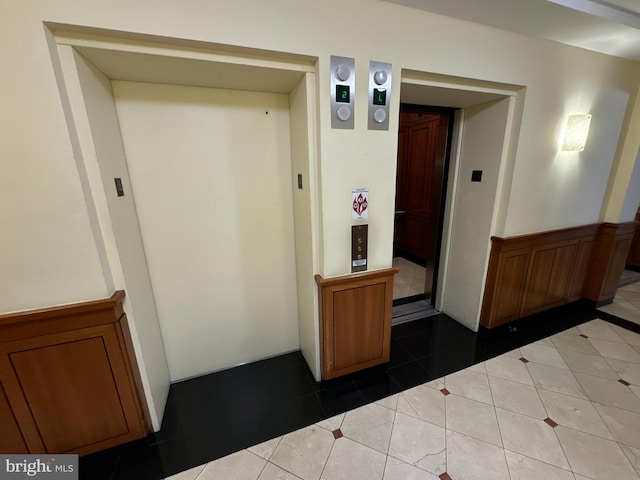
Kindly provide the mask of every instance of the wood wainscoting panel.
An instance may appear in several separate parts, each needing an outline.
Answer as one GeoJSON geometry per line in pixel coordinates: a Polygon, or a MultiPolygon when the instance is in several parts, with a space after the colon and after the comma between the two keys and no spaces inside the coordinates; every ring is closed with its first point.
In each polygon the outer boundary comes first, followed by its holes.
{"type": "Polygon", "coordinates": [[[604,223],[599,225],[596,237],[588,275],[583,294],[584,297],[598,303],[610,301],[615,295],[619,281],[623,271],[637,222],[628,222],[621,224],[604,223]]]}
{"type": "Polygon", "coordinates": [[[503,299],[503,301],[497,302],[494,321],[495,324],[502,324],[517,318],[519,314],[524,290],[523,287],[526,281],[527,269],[529,263],[530,253],[528,250],[518,250],[506,253],[500,260],[498,287],[496,290],[496,299],[503,299]]]}
{"type": "Polygon", "coordinates": [[[577,246],[578,242],[571,242],[570,244],[560,245],[555,248],[555,252],[554,259],[545,301],[546,305],[550,306],[564,303],[568,295],[568,289],[570,285],[572,270],[574,264],[577,246]]]}
{"type": "MultiPolygon", "coordinates": [[[[29,453],[75,453],[82,455],[108,448],[143,437],[148,433],[150,425],[143,400],[143,392],[136,389],[135,358],[127,343],[126,318],[122,306],[124,292],[118,291],[111,298],[66,306],[12,314],[0,315],[0,385],[21,436],[12,435],[7,451],[19,451],[25,447],[29,453]]],[[[0,397],[0,411],[4,408],[0,397]]]]}
{"type": "Polygon", "coordinates": [[[527,286],[525,288],[524,299],[522,309],[522,313],[525,315],[536,312],[545,307],[551,275],[554,263],[555,253],[555,248],[547,248],[543,249],[534,249],[532,256],[532,263],[529,267],[529,278],[527,286]]]}
{"type": "Polygon", "coordinates": [[[581,297],[591,258],[593,243],[599,225],[588,225],[576,227],[504,238],[493,237],[480,321],[481,325],[492,328],[522,317],[575,300],[581,297]]]}
{"type": "Polygon", "coordinates": [[[636,225],[635,221],[618,225],[615,238],[601,294],[601,299],[612,299],[615,295],[622,274],[624,270],[629,251],[631,247],[636,225]]]}
{"type": "Polygon", "coordinates": [[[334,369],[343,370],[371,360],[384,357],[384,343],[385,335],[384,308],[386,283],[378,283],[378,284],[336,291],[333,296],[334,342],[334,369]]]}
{"type": "Polygon", "coordinates": [[[532,263],[529,269],[529,282],[525,289],[523,306],[519,316],[523,317],[564,303],[567,297],[567,290],[569,285],[576,247],[578,240],[532,249],[532,263]]]}
{"type": "Polygon", "coordinates": [[[29,452],[15,417],[9,404],[3,388],[0,385],[0,452],[3,454],[25,454],[29,452]]]}
{"type": "Polygon", "coordinates": [[[627,265],[635,269],[640,268],[640,223],[638,220],[640,216],[640,212],[636,218],[636,222],[635,233],[633,237],[629,252],[626,261],[627,265]]]}
{"type": "MultiPolygon", "coordinates": [[[[81,447],[99,442],[105,439],[128,434],[126,418],[121,406],[117,386],[113,377],[105,345],[101,337],[95,337],[65,342],[41,348],[32,348],[10,354],[10,359],[39,430],[47,452],[63,452],[74,451],[81,447]],[[96,412],[109,412],[109,415],[95,415],[96,412]]],[[[105,331],[103,335],[115,336],[113,332],[105,331]]]]}
{"type": "Polygon", "coordinates": [[[567,293],[567,301],[571,302],[576,301],[582,298],[587,276],[587,270],[589,268],[595,242],[595,235],[581,238],[577,246],[576,259],[573,265],[573,273],[571,277],[571,281],[567,293]]]}
{"type": "Polygon", "coordinates": [[[393,276],[399,269],[392,268],[376,271],[325,279],[319,275],[314,276],[319,287],[320,296],[322,375],[323,379],[330,379],[389,361],[393,294],[393,276]]]}

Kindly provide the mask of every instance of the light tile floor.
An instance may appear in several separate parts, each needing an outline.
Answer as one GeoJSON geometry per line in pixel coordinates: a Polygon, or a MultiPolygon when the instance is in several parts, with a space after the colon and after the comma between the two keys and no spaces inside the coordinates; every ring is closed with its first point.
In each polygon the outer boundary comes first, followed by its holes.
{"type": "Polygon", "coordinates": [[[597,319],[458,372],[307,427],[171,477],[176,480],[434,480],[440,479],[535,480],[640,479],[640,335],[602,320],[597,319]]]}
{"type": "Polygon", "coordinates": [[[393,267],[398,268],[400,272],[394,276],[394,280],[393,299],[403,298],[415,295],[423,294],[425,289],[425,283],[426,269],[423,267],[401,257],[393,257],[393,267]]]}
{"type": "Polygon", "coordinates": [[[640,282],[636,282],[625,286],[618,289],[615,297],[613,303],[600,308],[599,310],[625,319],[635,323],[640,324],[640,282]]]}

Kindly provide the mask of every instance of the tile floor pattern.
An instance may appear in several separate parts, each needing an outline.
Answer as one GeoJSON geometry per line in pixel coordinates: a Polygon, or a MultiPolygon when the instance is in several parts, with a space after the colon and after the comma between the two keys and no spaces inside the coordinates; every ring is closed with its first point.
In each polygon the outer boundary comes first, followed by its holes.
{"type": "Polygon", "coordinates": [[[426,269],[402,257],[394,257],[392,266],[399,269],[399,273],[394,276],[394,280],[393,299],[403,298],[423,294],[425,287],[425,283],[426,269]]]}
{"type": "Polygon", "coordinates": [[[636,282],[622,287],[618,289],[615,297],[613,303],[600,308],[599,310],[619,317],[628,320],[637,324],[640,324],[640,282],[636,282]]]}
{"type": "Polygon", "coordinates": [[[449,375],[434,380],[170,477],[175,480],[437,480],[487,479],[534,480],[640,479],[640,334],[602,320],[596,319],[449,375]]]}

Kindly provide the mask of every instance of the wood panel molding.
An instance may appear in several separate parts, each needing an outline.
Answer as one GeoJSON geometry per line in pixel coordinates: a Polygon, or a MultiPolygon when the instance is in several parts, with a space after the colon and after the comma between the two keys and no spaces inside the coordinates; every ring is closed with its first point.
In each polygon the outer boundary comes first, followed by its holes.
{"type": "Polygon", "coordinates": [[[483,326],[491,328],[528,315],[583,298],[599,302],[614,296],[635,227],[635,222],[621,224],[601,223],[511,237],[493,237],[480,321],[483,326]]]}
{"type": "Polygon", "coordinates": [[[626,262],[629,267],[635,270],[640,269],[640,212],[636,217],[636,226],[629,253],[626,262]]]}
{"type": "Polygon", "coordinates": [[[326,380],[353,372],[389,361],[390,355],[390,343],[393,294],[393,278],[399,269],[392,268],[376,271],[323,279],[320,275],[314,276],[319,288],[320,300],[320,326],[322,378],[326,380]]]}
{"type": "Polygon", "coordinates": [[[145,436],[150,428],[149,416],[138,385],[139,377],[122,303],[125,296],[124,291],[117,291],[110,298],[64,306],[0,315],[0,409],[10,437],[2,440],[3,453],[75,453],[83,455],[114,446],[145,436]]]}
{"type": "Polygon", "coordinates": [[[598,303],[610,301],[615,295],[620,278],[624,269],[627,257],[635,230],[636,222],[628,222],[620,224],[604,223],[598,233],[586,287],[584,297],[598,303]]]}

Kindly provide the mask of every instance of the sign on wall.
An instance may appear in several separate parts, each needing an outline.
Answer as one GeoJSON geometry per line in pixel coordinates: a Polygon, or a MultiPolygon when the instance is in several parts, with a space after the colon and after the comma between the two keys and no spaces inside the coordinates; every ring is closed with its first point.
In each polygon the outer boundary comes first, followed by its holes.
{"type": "Polygon", "coordinates": [[[361,188],[357,189],[352,189],[352,220],[359,220],[368,219],[368,214],[369,192],[368,188],[361,188]]]}

